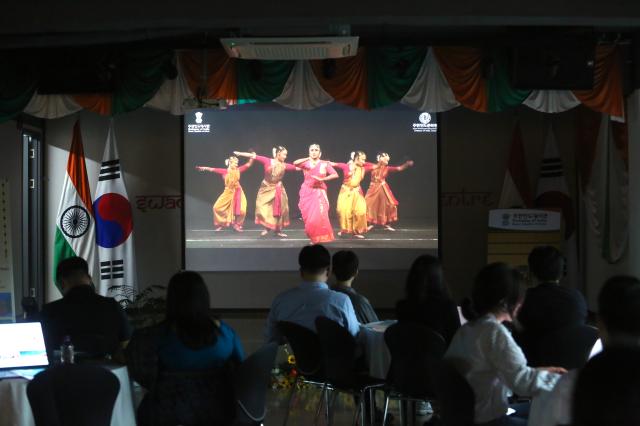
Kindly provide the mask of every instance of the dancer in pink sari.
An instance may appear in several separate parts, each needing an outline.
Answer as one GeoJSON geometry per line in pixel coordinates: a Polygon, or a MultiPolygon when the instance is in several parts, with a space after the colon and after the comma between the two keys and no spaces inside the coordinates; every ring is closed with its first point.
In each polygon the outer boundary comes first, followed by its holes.
{"type": "Polygon", "coordinates": [[[329,242],[334,240],[333,230],[328,216],[330,208],[327,196],[325,181],[338,178],[338,174],[328,161],[320,160],[321,152],[319,144],[312,144],[309,148],[309,157],[297,160],[293,164],[302,169],[304,172],[305,179],[300,189],[298,206],[301,212],[305,226],[305,232],[313,244],[329,242]]]}

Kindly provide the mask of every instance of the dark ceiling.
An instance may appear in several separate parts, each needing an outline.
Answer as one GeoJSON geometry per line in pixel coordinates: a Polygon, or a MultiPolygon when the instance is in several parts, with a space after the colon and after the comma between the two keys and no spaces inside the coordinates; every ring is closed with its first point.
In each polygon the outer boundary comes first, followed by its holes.
{"type": "Polygon", "coordinates": [[[534,2],[513,0],[426,0],[422,1],[396,0],[384,2],[372,1],[324,0],[320,2],[307,2],[296,0],[218,2],[214,1],[124,0],[95,1],[59,0],[15,1],[0,14],[0,48],[50,47],[124,43],[151,43],[174,47],[218,46],[217,39],[222,36],[289,36],[350,34],[360,36],[364,44],[398,44],[402,43],[439,44],[510,44],[531,43],[541,39],[549,39],[595,33],[597,37],[615,38],[617,33],[630,34],[640,27],[640,0],[610,0],[606,2],[590,0],[538,0],[534,2]]]}

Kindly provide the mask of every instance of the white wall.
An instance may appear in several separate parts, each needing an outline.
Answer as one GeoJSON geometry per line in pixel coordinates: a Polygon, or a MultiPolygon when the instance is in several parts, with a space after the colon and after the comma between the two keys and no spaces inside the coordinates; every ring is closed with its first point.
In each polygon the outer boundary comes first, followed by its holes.
{"type": "MultiPolygon", "coordinates": [[[[180,195],[180,142],[181,134],[180,119],[163,112],[143,109],[138,111],[115,118],[115,131],[129,197],[133,207],[134,237],[138,267],[138,278],[141,288],[154,284],[164,285],[170,275],[180,268],[181,260],[180,210],[148,210],[144,212],[135,207],[136,195],[180,195]]],[[[74,122],[79,117],[91,190],[95,194],[98,173],[108,129],[110,119],[86,112],[77,115],[47,122],[45,161],[46,186],[45,191],[46,269],[47,301],[61,297],[52,280],[52,250],[55,228],[55,220],[63,182],[74,122]]]]}
{"type": "Polygon", "coordinates": [[[10,188],[10,204],[11,240],[13,256],[13,267],[14,289],[15,306],[16,312],[21,312],[21,307],[20,305],[23,294],[22,281],[22,246],[21,242],[22,210],[22,146],[21,131],[18,129],[15,121],[10,121],[0,124],[0,178],[8,179],[10,188]]]}

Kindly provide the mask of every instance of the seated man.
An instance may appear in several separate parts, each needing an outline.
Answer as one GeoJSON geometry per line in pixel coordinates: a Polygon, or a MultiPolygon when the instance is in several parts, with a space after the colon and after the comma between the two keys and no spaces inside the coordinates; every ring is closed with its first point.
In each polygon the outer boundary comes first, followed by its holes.
{"type": "Polygon", "coordinates": [[[49,352],[59,348],[66,336],[70,337],[76,351],[85,352],[91,356],[99,356],[110,355],[120,357],[122,349],[128,341],[132,332],[129,322],[122,308],[114,299],[101,296],[96,294],[89,274],[87,262],[79,257],[73,257],[62,260],[58,265],[56,271],[56,280],[59,284],[64,298],[44,305],[41,314],[41,318],[46,344],[49,352]]]}
{"type": "Polygon", "coordinates": [[[346,295],[329,289],[326,283],[330,272],[330,265],[331,257],[327,249],[321,245],[304,246],[300,252],[298,260],[302,282],[298,287],[286,291],[276,296],[273,302],[267,319],[266,338],[267,342],[274,341],[280,342],[281,337],[277,330],[277,322],[282,321],[289,321],[315,331],[315,319],[320,316],[324,316],[337,322],[347,329],[354,337],[359,331],[359,324],[350,300],[346,295]]]}
{"type": "Polygon", "coordinates": [[[349,297],[354,308],[358,321],[364,324],[379,321],[375,311],[366,297],[356,292],[352,286],[352,282],[358,274],[359,259],[353,251],[342,250],[335,253],[332,258],[332,271],[336,279],[335,285],[332,286],[331,289],[345,294],[349,297]]]}
{"type": "MultiPolygon", "coordinates": [[[[598,327],[604,346],[604,353],[611,348],[632,346],[640,349],[640,279],[628,276],[617,276],[608,280],[603,287],[598,298],[598,327]]],[[[561,378],[552,391],[543,393],[533,400],[529,420],[529,424],[533,426],[550,426],[572,424],[571,414],[572,410],[571,400],[579,370],[572,370],[561,378]]],[[[609,408],[597,403],[596,409],[605,412],[613,411],[609,408]]]]}
{"type": "Polygon", "coordinates": [[[529,269],[536,286],[528,289],[522,306],[517,317],[517,321],[523,332],[532,335],[541,334],[571,326],[585,324],[587,315],[587,306],[583,295],[575,289],[570,289],[560,286],[559,283],[564,274],[565,261],[561,253],[555,248],[551,246],[542,246],[533,249],[528,258],[529,269]]]}

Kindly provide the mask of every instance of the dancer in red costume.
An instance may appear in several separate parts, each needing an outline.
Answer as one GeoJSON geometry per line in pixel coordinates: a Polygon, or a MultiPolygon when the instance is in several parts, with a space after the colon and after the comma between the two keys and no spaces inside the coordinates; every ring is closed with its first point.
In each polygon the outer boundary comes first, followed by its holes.
{"type": "Polygon", "coordinates": [[[305,232],[313,244],[329,242],[334,240],[333,230],[329,218],[329,204],[327,196],[325,181],[338,178],[338,174],[328,161],[320,160],[321,152],[319,144],[312,144],[309,148],[309,157],[297,160],[293,164],[304,171],[305,179],[300,189],[298,206],[301,212],[305,226],[305,232]]]}
{"type": "Polygon", "coordinates": [[[253,159],[249,159],[249,161],[242,166],[238,167],[238,157],[232,156],[225,160],[226,169],[201,166],[196,166],[196,170],[210,172],[220,174],[224,181],[225,187],[223,192],[218,198],[213,206],[213,213],[215,230],[220,231],[224,227],[232,226],[238,232],[243,232],[242,226],[245,220],[247,205],[247,201],[240,183],[240,174],[248,169],[253,164],[253,159]]]}
{"type": "Polygon", "coordinates": [[[390,231],[396,231],[389,224],[398,220],[397,207],[399,203],[394,196],[386,180],[388,173],[402,171],[409,167],[413,166],[413,161],[407,161],[400,166],[389,166],[390,155],[386,153],[380,153],[377,157],[378,163],[375,168],[371,173],[371,182],[366,194],[365,199],[367,206],[367,220],[370,224],[367,229],[372,229],[374,225],[379,225],[390,231]]]}
{"type": "Polygon", "coordinates": [[[286,171],[290,171],[301,170],[293,165],[285,162],[287,155],[287,149],[282,146],[275,146],[272,152],[273,158],[256,155],[255,153],[233,151],[235,155],[251,158],[256,160],[263,164],[264,168],[264,178],[261,184],[256,198],[255,219],[255,223],[261,225],[265,228],[261,233],[261,236],[266,236],[271,229],[278,237],[288,237],[282,230],[290,224],[289,213],[289,206],[287,193],[282,183],[282,180],[286,171]]]}

